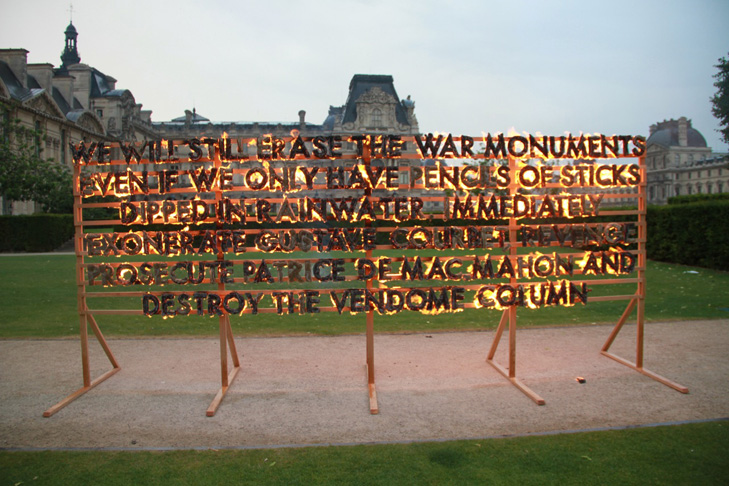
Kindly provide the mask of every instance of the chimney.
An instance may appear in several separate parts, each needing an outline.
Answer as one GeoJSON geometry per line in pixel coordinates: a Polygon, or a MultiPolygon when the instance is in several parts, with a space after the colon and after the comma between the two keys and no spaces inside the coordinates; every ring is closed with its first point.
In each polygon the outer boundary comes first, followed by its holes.
{"type": "Polygon", "coordinates": [[[79,100],[84,109],[91,110],[90,101],[90,93],[92,80],[91,77],[92,76],[91,69],[86,64],[76,64],[69,67],[68,72],[75,78],[74,87],[73,85],[74,92],[73,94],[75,98],[79,100]]]}
{"type": "Polygon", "coordinates": [[[57,74],[53,79],[53,85],[57,88],[72,110],[74,109],[73,104],[74,81],[75,81],[74,77],[66,74],[57,74]]]}
{"type": "Polygon", "coordinates": [[[651,124],[649,128],[649,136],[654,134],[654,133],[657,129],[657,125],[655,124],[651,124]]]}
{"type": "Polygon", "coordinates": [[[684,147],[688,146],[688,131],[689,123],[686,117],[681,117],[678,121],[678,140],[679,146],[684,147]]]}
{"type": "Polygon", "coordinates": [[[27,88],[27,55],[29,51],[25,49],[20,48],[18,49],[0,49],[0,60],[6,62],[15,76],[21,84],[23,88],[27,88]]]}
{"type": "Polygon", "coordinates": [[[193,113],[189,110],[185,110],[185,127],[186,129],[190,127],[193,119],[193,113]]]}
{"type": "Polygon", "coordinates": [[[305,127],[305,119],[306,111],[304,110],[300,110],[298,113],[299,117],[299,121],[300,129],[302,129],[302,131],[305,127]]]}
{"type": "Polygon", "coordinates": [[[53,65],[49,63],[43,63],[41,64],[30,64],[27,66],[29,74],[37,80],[41,87],[51,94],[52,89],[53,65]]]}
{"type": "Polygon", "coordinates": [[[143,122],[147,124],[151,124],[152,122],[151,120],[152,110],[141,110],[140,113],[140,117],[143,122]]]}

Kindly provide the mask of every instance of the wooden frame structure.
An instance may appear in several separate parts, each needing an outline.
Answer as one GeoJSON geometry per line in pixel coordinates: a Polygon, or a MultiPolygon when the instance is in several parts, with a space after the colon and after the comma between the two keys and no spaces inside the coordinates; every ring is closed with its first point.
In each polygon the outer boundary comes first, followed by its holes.
{"type": "Polygon", "coordinates": [[[121,368],[108,345],[97,323],[93,314],[89,311],[86,299],[86,291],[84,283],[83,221],[82,206],[82,198],[77,186],[81,169],[79,165],[75,165],[74,170],[74,221],[74,241],[76,260],[77,305],[79,314],[82,374],[83,386],[61,401],[48,409],[43,413],[43,417],[50,417],[64,407],[118,372],[121,368]],[[88,331],[89,324],[113,368],[91,381],[90,372],[88,331]]]}
{"type": "MultiPolygon", "coordinates": [[[[89,309],[87,299],[98,297],[123,297],[140,298],[155,292],[133,290],[91,291],[86,258],[90,254],[84,230],[95,227],[112,227],[122,223],[122,218],[109,220],[88,220],[84,218],[84,210],[98,208],[121,208],[120,203],[84,202],[86,196],[100,195],[96,187],[86,194],[80,184],[84,159],[79,158],[74,165],[74,211],[76,264],[83,386],[44,413],[48,417],[121,370],[96,321],[95,315],[145,315],[140,309],[89,309]],[[89,325],[113,368],[92,381],[90,375],[88,329],[89,325]]],[[[602,354],[683,393],[689,392],[686,388],[643,368],[645,281],[646,204],[645,157],[639,157],[640,181],[634,188],[637,192],[605,195],[609,198],[635,198],[638,202],[638,210],[601,211],[600,215],[637,217],[637,236],[634,240],[635,249],[624,250],[637,258],[637,277],[597,279],[585,279],[592,284],[603,285],[631,283],[636,285],[636,291],[629,295],[591,297],[590,301],[627,300],[628,305],[602,349],[602,354]],[[637,309],[637,326],[636,359],[634,364],[609,352],[610,346],[633,311],[637,309]]],[[[539,406],[546,402],[516,376],[516,358],[517,305],[507,305],[503,309],[486,361],[539,406]],[[497,349],[508,323],[508,363],[505,367],[495,360],[497,349]]],[[[206,412],[207,417],[214,415],[241,368],[229,314],[219,314],[220,372],[221,385],[206,412]]],[[[379,414],[375,379],[374,336],[374,304],[363,309],[366,316],[365,340],[366,346],[365,360],[370,414],[379,414]]],[[[508,225],[501,227],[509,243],[501,249],[509,262],[516,262],[521,256],[517,249],[529,246],[519,241],[522,224],[516,217],[507,217],[508,225]]],[[[366,174],[371,172],[374,151],[368,141],[361,155],[346,154],[341,156],[350,171],[360,163],[366,174]]],[[[375,275],[363,280],[349,273],[341,280],[348,282],[360,281],[368,293],[390,288],[389,281],[402,281],[405,277],[381,280],[375,275]]],[[[92,170],[102,169],[100,179],[109,189],[114,165],[128,169],[129,161],[109,159],[108,163],[92,164],[92,170]]],[[[159,186],[151,192],[159,197],[201,196],[189,187],[162,188],[164,181],[160,179],[159,186]]],[[[245,288],[249,279],[236,277],[227,281],[217,280],[215,294],[219,298],[232,289],[245,288]]],[[[220,265],[229,264],[238,266],[245,263],[235,258],[228,260],[222,243],[216,240],[215,262],[220,265]]],[[[373,260],[373,250],[393,250],[393,245],[378,243],[359,250],[365,259],[373,260]]],[[[214,197],[205,201],[222,204],[226,191],[221,186],[204,191],[214,197]]],[[[395,190],[408,192],[414,189],[425,189],[424,182],[401,181],[395,190]]],[[[281,313],[281,309],[263,307],[252,310],[240,304],[240,314],[281,313]]],[[[513,176],[505,189],[510,198],[520,194],[524,188],[513,176]]],[[[221,158],[222,149],[216,156],[200,161],[219,171],[226,162],[221,158]]],[[[528,161],[508,157],[508,171],[514,176],[528,161]]],[[[412,152],[399,154],[395,159],[422,161],[427,155],[412,152]]],[[[420,200],[441,200],[447,209],[452,202],[448,196],[423,196],[420,200]]],[[[515,288],[525,281],[513,272],[507,278],[508,284],[515,288]]],[[[378,224],[375,233],[390,232],[404,227],[398,221],[394,228],[378,224]]],[[[464,284],[458,288],[470,292],[480,291],[484,284],[464,284]]],[[[551,181],[541,185],[543,192],[561,188],[559,183],[551,181]]],[[[185,163],[175,160],[155,160],[155,167],[185,163]]],[[[287,195],[267,198],[270,203],[285,204],[287,195]]],[[[272,290],[245,290],[252,295],[274,295],[272,290]]],[[[367,198],[377,199],[370,186],[360,191],[367,198]]],[[[289,258],[282,261],[299,265],[310,260],[299,258],[289,258]]],[[[483,307],[476,302],[464,302],[459,309],[483,307]]],[[[245,176],[248,169],[239,167],[230,172],[236,176],[245,176]]],[[[359,228],[373,228],[372,220],[366,219],[359,222],[359,228]]],[[[223,231],[225,226],[220,218],[212,218],[218,231],[223,231]]],[[[291,314],[296,305],[290,296],[285,298],[291,314]]],[[[327,306],[316,310],[342,312],[341,308],[327,306]]],[[[378,157],[380,165],[393,163],[393,159],[378,157]]],[[[350,265],[356,263],[356,258],[343,258],[342,262],[350,265]]],[[[184,291],[172,290],[165,295],[179,296],[184,291]]],[[[245,216],[241,222],[242,226],[255,219],[245,216]]],[[[253,155],[250,160],[255,163],[265,162],[253,155]]],[[[393,257],[392,262],[407,260],[407,257],[393,257]]],[[[119,271],[119,263],[109,263],[110,267],[119,271]]],[[[332,295],[342,290],[337,287],[330,287],[332,295]]],[[[204,231],[198,230],[190,233],[200,237],[204,231]]],[[[406,290],[427,289],[431,287],[414,287],[406,290]]],[[[247,237],[259,232],[263,230],[253,230],[247,237]]],[[[110,148],[120,148],[119,144],[111,144],[110,148]]],[[[487,173],[492,174],[496,169],[492,166],[487,173]]],[[[321,182],[312,186],[321,190],[321,182]]],[[[282,278],[282,282],[291,282],[291,278],[282,278]]],[[[544,198],[546,192],[533,197],[544,198]]],[[[292,138],[287,138],[285,143],[292,143],[292,138]]],[[[546,246],[561,246],[553,242],[546,246]]],[[[249,248],[251,252],[264,250],[249,248]]],[[[481,155],[482,159],[495,158],[481,155]]]]}
{"type": "MultiPolygon", "coordinates": [[[[638,210],[615,210],[607,212],[614,216],[636,215],[638,231],[637,244],[638,274],[635,293],[630,295],[602,296],[591,298],[591,301],[628,300],[627,306],[601,349],[601,354],[614,360],[684,394],[689,393],[689,389],[643,367],[646,284],[645,280],[647,228],[646,219],[646,178],[645,157],[639,157],[640,170],[643,175],[641,183],[637,185],[638,210]],[[609,352],[610,348],[621,329],[631,315],[637,308],[636,324],[637,330],[635,363],[609,352]]],[[[503,311],[490,349],[487,356],[487,362],[521,391],[538,405],[545,405],[545,400],[520,380],[516,374],[516,346],[517,308],[512,306],[503,311]],[[508,322],[508,363],[506,367],[495,361],[495,355],[508,322]]],[[[518,229],[517,222],[512,218],[509,222],[509,232],[514,242],[518,229]]],[[[514,183],[509,186],[510,193],[515,194],[520,187],[514,183]]],[[[513,170],[516,166],[516,160],[510,159],[509,163],[513,170]]],[[[516,246],[510,249],[512,257],[517,254],[516,246]]],[[[601,283],[623,283],[618,279],[601,283]]],[[[515,284],[517,280],[512,278],[510,283],[515,284]]]]}

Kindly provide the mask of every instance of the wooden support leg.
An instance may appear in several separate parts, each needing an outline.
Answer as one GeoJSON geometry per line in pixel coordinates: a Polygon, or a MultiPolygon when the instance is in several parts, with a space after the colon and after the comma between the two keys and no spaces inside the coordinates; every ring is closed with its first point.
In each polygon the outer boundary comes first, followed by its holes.
{"type": "Polygon", "coordinates": [[[603,346],[602,351],[607,352],[612,344],[634,308],[636,303],[636,299],[632,299],[625,310],[603,346]]]}
{"type": "Polygon", "coordinates": [[[508,310],[504,310],[495,334],[493,342],[487,358],[487,361],[493,360],[506,324],[508,321],[508,310]]]}
{"type": "Polygon", "coordinates": [[[367,362],[366,365],[368,384],[369,403],[370,413],[374,415],[379,413],[375,382],[374,353],[374,311],[368,311],[366,317],[367,321],[366,328],[366,349],[366,358],[367,362]]]}
{"type": "Polygon", "coordinates": [[[644,318],[642,302],[637,302],[641,299],[637,298],[631,300],[626,309],[605,343],[601,351],[601,354],[618,362],[675,390],[685,394],[689,393],[688,388],[653,372],[645,369],[643,366],[644,330],[644,318]],[[636,363],[633,363],[608,351],[613,342],[629,316],[635,307],[637,303],[638,305],[636,351],[636,363]]]}
{"type": "Polygon", "coordinates": [[[538,405],[543,405],[547,402],[517,378],[515,372],[516,350],[515,346],[516,312],[515,308],[512,307],[504,310],[499,324],[490,350],[487,358],[487,362],[506,378],[518,389],[526,395],[538,405]],[[508,370],[494,360],[495,353],[507,322],[509,322],[509,361],[510,365],[508,370]]]}
{"type": "Polygon", "coordinates": [[[220,331],[219,331],[221,362],[221,387],[208,408],[206,412],[206,416],[210,417],[214,416],[228,389],[240,370],[240,365],[228,316],[220,316],[220,331]],[[228,355],[229,343],[233,364],[232,370],[228,371],[228,355]]]}
{"type": "Polygon", "coordinates": [[[90,382],[89,386],[85,386],[79,389],[53,406],[48,409],[43,413],[43,417],[50,417],[73,401],[92,389],[118,372],[122,368],[113,368],[100,376],[94,380],[90,382]]]}
{"type": "Polygon", "coordinates": [[[44,417],[50,417],[69,404],[121,370],[121,369],[107,343],[92,314],[87,311],[81,314],[80,323],[80,330],[82,357],[83,386],[59,402],[48,409],[43,414],[44,417]],[[92,329],[96,337],[103,349],[113,368],[92,381],[90,375],[90,370],[88,340],[88,324],[91,324],[92,329]]]}

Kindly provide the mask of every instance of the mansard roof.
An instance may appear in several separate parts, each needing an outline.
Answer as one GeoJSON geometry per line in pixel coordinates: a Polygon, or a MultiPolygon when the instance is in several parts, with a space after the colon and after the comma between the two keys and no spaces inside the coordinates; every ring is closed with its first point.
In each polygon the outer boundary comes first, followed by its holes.
{"type": "Polygon", "coordinates": [[[30,90],[24,87],[20,81],[17,78],[7,63],[0,61],[0,79],[4,84],[11,98],[21,101],[28,99],[32,96],[30,90]]]}
{"type": "Polygon", "coordinates": [[[108,95],[110,92],[118,90],[112,90],[111,86],[115,79],[106,75],[95,68],[91,68],[91,75],[90,98],[99,97],[108,95]]]}
{"type": "Polygon", "coordinates": [[[42,89],[41,85],[40,85],[35,77],[29,74],[27,76],[27,82],[28,88],[42,89]]]}
{"type": "Polygon", "coordinates": [[[102,134],[105,132],[103,124],[99,118],[93,113],[84,109],[71,110],[66,115],[67,119],[82,127],[95,132],[102,134]]]}
{"type": "Polygon", "coordinates": [[[60,109],[66,114],[71,111],[71,107],[58,88],[53,87],[52,92],[52,96],[54,100],[60,109]]]}
{"type": "Polygon", "coordinates": [[[393,97],[396,103],[396,118],[397,122],[403,125],[410,125],[406,112],[395,90],[393,78],[391,75],[369,75],[355,74],[351,81],[349,88],[349,94],[344,109],[343,123],[354,123],[357,118],[356,105],[357,100],[368,91],[373,88],[377,87],[387,94],[393,97]]]}
{"type": "MultiPolygon", "coordinates": [[[[190,120],[191,123],[199,123],[210,122],[210,119],[203,116],[198,113],[193,109],[190,120]]],[[[171,122],[176,123],[185,123],[187,119],[187,115],[183,115],[185,116],[178,117],[171,120],[171,122]]]]}
{"type": "MultiPolygon", "coordinates": [[[[659,123],[655,126],[656,130],[649,136],[646,142],[647,146],[656,144],[667,147],[679,146],[679,120],[669,120],[659,123]]],[[[687,147],[698,147],[703,148],[707,147],[707,142],[702,134],[691,126],[691,121],[687,119],[686,123],[687,147]]]]}

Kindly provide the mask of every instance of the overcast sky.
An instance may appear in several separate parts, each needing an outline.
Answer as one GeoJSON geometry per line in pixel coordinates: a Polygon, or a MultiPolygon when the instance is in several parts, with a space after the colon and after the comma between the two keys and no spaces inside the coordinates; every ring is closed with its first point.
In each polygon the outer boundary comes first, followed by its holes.
{"type": "MultiPolygon", "coordinates": [[[[129,89],[144,109],[153,110],[153,121],[169,120],[192,108],[214,121],[298,121],[298,110],[305,109],[308,122],[322,123],[330,105],[344,105],[353,74],[391,74],[400,99],[411,95],[422,132],[435,131],[472,135],[509,130],[558,136],[563,133],[648,134],[650,124],[667,119],[688,116],[716,153],[729,150],[719,137],[710,105],[717,59],[729,53],[729,0],[493,1],[367,0],[245,1],[73,0],[73,22],[78,31],[78,49],[82,61],[117,79],[117,88],[129,89]]],[[[0,0],[0,48],[27,48],[29,62],[59,64],[70,14],[68,0],[0,0]]]]}

